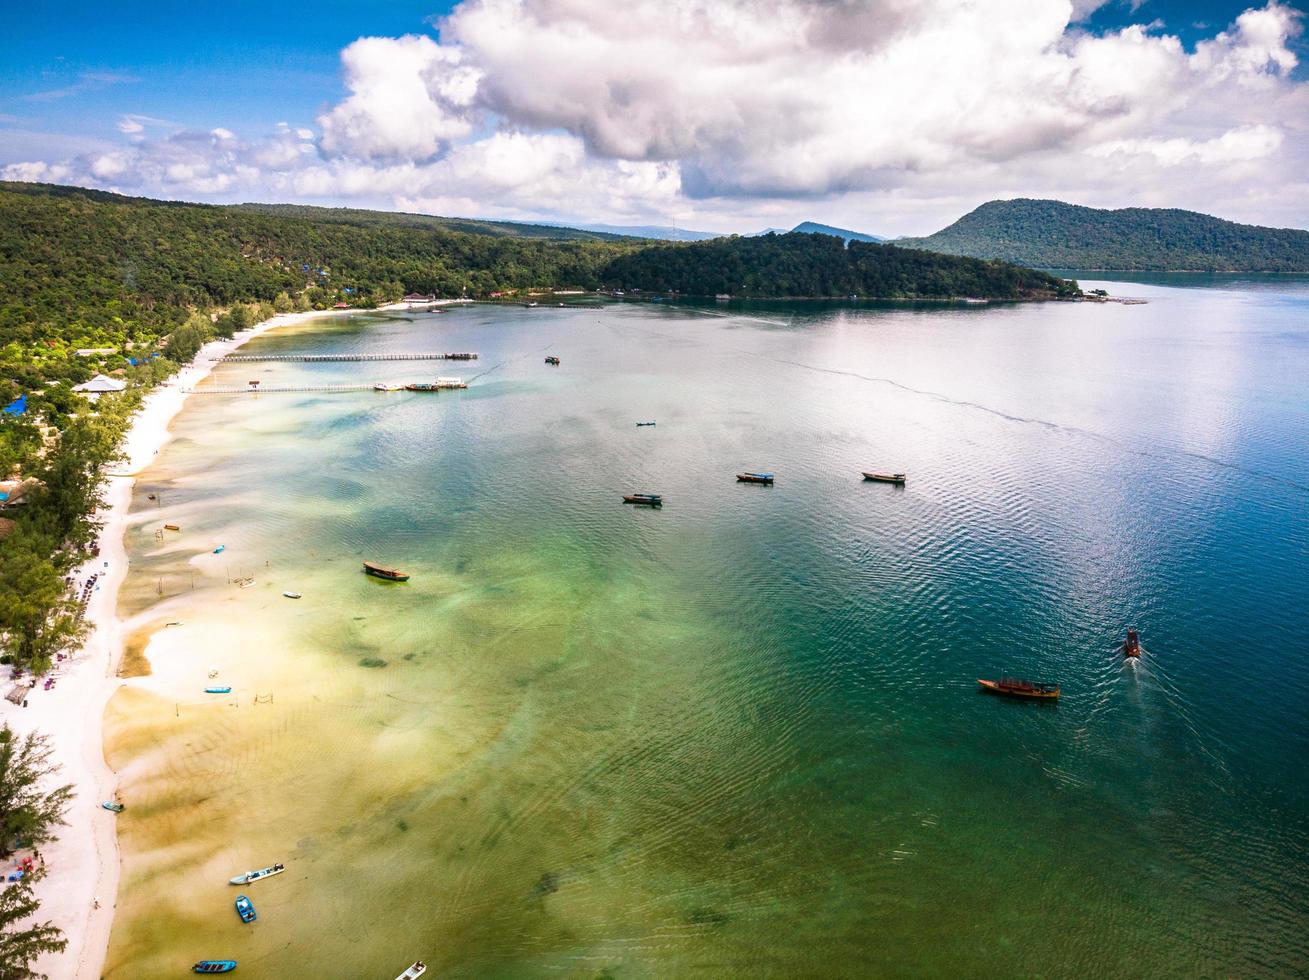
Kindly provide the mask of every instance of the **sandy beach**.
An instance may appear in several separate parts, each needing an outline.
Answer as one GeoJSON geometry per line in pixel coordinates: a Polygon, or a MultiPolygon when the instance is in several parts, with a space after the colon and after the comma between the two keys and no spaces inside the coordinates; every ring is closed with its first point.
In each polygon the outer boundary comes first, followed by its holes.
{"type": "MultiPolygon", "coordinates": [[[[135,479],[170,439],[169,427],[195,385],[202,381],[222,358],[263,333],[316,318],[359,311],[345,310],[281,314],[229,339],[209,342],[190,364],[146,397],[121,447],[126,459],[108,473],[99,555],[75,571],[78,588],[93,574],[98,574],[85,614],[91,631],[85,644],[53,669],[57,680],[53,690],[34,687],[25,708],[0,699],[0,718],[18,732],[38,731],[50,737],[62,782],[72,783],[76,793],[58,840],[43,849],[48,874],[40,886],[41,918],[62,929],[69,943],[64,953],[39,959],[34,968],[55,978],[96,978],[102,975],[120,873],[114,815],[99,805],[114,795],[116,778],[103,756],[102,725],[106,704],[123,682],[116,675],[123,647],[124,627],[117,615],[118,590],[128,570],[124,540],[135,479]]],[[[384,309],[405,309],[402,303],[384,309]]]]}

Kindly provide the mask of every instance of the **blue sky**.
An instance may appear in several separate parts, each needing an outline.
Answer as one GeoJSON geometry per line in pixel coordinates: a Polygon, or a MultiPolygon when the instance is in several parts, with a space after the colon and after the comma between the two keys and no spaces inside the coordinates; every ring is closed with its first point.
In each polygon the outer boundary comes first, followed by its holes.
{"type": "MultiPolygon", "coordinates": [[[[1296,13],[1284,14],[1280,49],[1293,57],[1268,70],[1276,88],[1223,89],[1218,69],[1209,75],[1215,92],[1181,112],[1147,112],[1148,92],[1124,92],[1107,80],[1102,99],[1123,117],[1116,129],[1089,114],[1079,131],[1104,130],[1080,148],[1123,164],[1117,183],[1109,172],[1061,187],[1051,155],[1074,136],[1065,131],[1032,148],[997,119],[995,133],[978,135],[971,120],[953,144],[977,143],[966,152],[924,145],[902,153],[873,135],[878,127],[904,125],[891,111],[869,115],[859,103],[854,163],[847,167],[828,160],[803,173],[828,134],[817,132],[806,146],[754,124],[759,146],[743,148],[740,135],[714,143],[727,123],[800,111],[805,121],[841,107],[822,105],[822,95],[779,88],[771,105],[750,77],[760,55],[744,49],[732,64],[735,37],[809,17],[819,34],[869,31],[868,51],[815,44],[814,66],[884,47],[881,30],[910,52],[920,38],[928,56],[949,64],[955,44],[973,47],[948,0],[924,0],[922,16],[891,23],[876,4],[825,26],[813,0],[759,0],[754,7],[710,0],[668,0],[670,5],[722,15],[720,48],[694,52],[699,38],[660,37],[664,22],[610,34],[626,17],[623,0],[594,0],[595,17],[576,16],[596,44],[574,49],[576,23],[551,35],[548,3],[532,0],[506,15],[507,0],[470,0],[460,5],[447,37],[438,37],[432,23],[456,9],[454,2],[327,0],[315,4],[127,2],[24,3],[6,12],[6,51],[0,63],[0,166],[25,164],[5,176],[82,183],[156,196],[211,200],[278,199],[579,220],[665,221],[721,228],[728,219],[774,224],[811,217],[849,224],[852,211],[875,232],[913,231],[982,198],[1029,193],[1099,203],[1154,203],[1201,171],[1196,198],[1210,200],[1215,182],[1232,184],[1260,153],[1270,160],[1305,151],[1304,122],[1288,118],[1304,106],[1306,40],[1296,13]],[[664,74],[644,62],[662,41],[673,57],[704,58],[716,78],[737,71],[741,88],[722,92],[723,118],[686,113],[683,68],[664,74]],[[361,37],[396,38],[420,33],[440,43],[404,51],[433,90],[428,105],[406,104],[384,51],[344,68],[342,54],[361,37]],[[384,86],[396,86],[397,126],[434,126],[439,138],[370,144],[358,133],[386,130],[384,86]],[[270,158],[280,123],[311,132],[294,168],[250,164],[270,158]],[[483,80],[474,96],[440,94],[432,71],[449,78],[457,61],[483,80]],[[614,58],[589,66],[595,84],[568,75],[570,58],[608,43],[614,58]],[[472,178],[490,165],[538,182],[516,196],[506,184],[472,178]],[[647,96],[646,104],[614,110],[612,94],[632,89],[647,96]],[[198,133],[233,137],[201,162],[198,133]],[[996,158],[996,144],[1021,165],[978,177],[996,158]],[[560,203],[569,166],[577,170],[580,200],[560,203]],[[413,167],[423,193],[402,194],[401,166],[413,167]],[[1122,163],[1128,155],[1174,169],[1162,175],[1122,163]],[[523,59],[536,36],[555,61],[523,59]],[[381,175],[370,186],[365,165],[381,175]]],[[[1255,4],[1224,0],[1111,2],[1016,51],[1011,40],[1060,7],[1060,0],[996,0],[995,50],[997,59],[1032,58],[1031,79],[1049,71],[1037,48],[1140,24],[1148,37],[1176,36],[1190,54],[1255,4]]],[[[1233,216],[1270,220],[1273,204],[1238,194],[1232,185],[1233,216]]],[[[1124,72],[1152,71],[1153,62],[1105,46],[1081,74],[1121,54],[1124,72]]],[[[778,57],[775,77],[804,73],[803,50],[778,57]]],[[[1048,106],[1034,105],[1032,118],[1058,113],[1067,93],[1048,106]]],[[[1291,209],[1298,224],[1309,220],[1309,203],[1297,197],[1291,209]]],[[[895,88],[870,67],[865,88],[895,88]]],[[[1163,83],[1195,89],[1176,69],[1163,83]]],[[[1260,178],[1283,180],[1289,165],[1260,178]]]]}

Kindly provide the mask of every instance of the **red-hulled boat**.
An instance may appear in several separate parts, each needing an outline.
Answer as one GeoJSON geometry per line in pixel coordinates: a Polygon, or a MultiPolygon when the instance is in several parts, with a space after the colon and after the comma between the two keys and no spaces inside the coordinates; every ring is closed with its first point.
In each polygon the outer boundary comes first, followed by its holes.
{"type": "Polygon", "coordinates": [[[362,562],[365,573],[369,575],[391,581],[403,582],[409,579],[409,574],[393,568],[388,568],[369,561],[362,562]]]}
{"type": "Polygon", "coordinates": [[[1129,628],[1126,639],[1122,647],[1123,656],[1130,658],[1138,658],[1141,654],[1141,649],[1137,629],[1129,628]]]}
{"type": "Polygon", "coordinates": [[[1044,700],[1058,699],[1060,695],[1060,685],[1051,683],[1033,682],[1016,678],[1001,677],[997,680],[977,679],[981,689],[986,692],[1020,698],[1044,700]]]}

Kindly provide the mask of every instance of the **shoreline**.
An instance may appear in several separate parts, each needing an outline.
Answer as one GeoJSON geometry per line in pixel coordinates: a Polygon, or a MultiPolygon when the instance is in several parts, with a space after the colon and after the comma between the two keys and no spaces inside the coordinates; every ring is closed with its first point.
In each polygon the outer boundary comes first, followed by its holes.
{"type": "Polygon", "coordinates": [[[0,698],[0,718],[21,735],[34,730],[49,737],[54,759],[61,767],[57,780],[72,783],[75,795],[58,838],[44,847],[48,875],[37,888],[41,903],[37,918],[61,928],[69,944],[63,953],[40,956],[33,967],[53,977],[95,980],[102,975],[116,903],[120,868],[115,815],[101,808],[100,801],[113,798],[118,778],[103,756],[103,717],[109,701],[125,681],[116,675],[126,631],[117,613],[117,596],[128,569],[125,541],[135,480],[171,439],[170,426],[197,384],[209,375],[222,358],[269,331],[324,317],[408,309],[407,304],[393,304],[373,310],[319,310],[276,315],[232,337],[206,343],[192,361],[146,395],[119,447],[126,460],[106,471],[105,506],[96,514],[104,523],[98,539],[101,553],[72,572],[78,584],[94,572],[101,574],[84,614],[91,631],[83,645],[51,669],[58,682],[53,690],[32,689],[27,709],[0,698]]]}

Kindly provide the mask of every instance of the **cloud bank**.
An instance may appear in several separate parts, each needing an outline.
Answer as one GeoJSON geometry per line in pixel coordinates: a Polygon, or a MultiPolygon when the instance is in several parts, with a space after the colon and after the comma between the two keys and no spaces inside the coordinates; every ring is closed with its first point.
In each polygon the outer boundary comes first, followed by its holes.
{"type": "Polygon", "coordinates": [[[974,5],[942,0],[466,0],[438,24],[438,36],[362,37],[341,52],[345,97],[318,116],[315,131],[299,125],[247,138],[222,130],[149,136],[141,116],[125,115],[119,125],[130,144],[119,150],[60,161],[30,161],[3,170],[8,179],[50,179],[170,196],[315,200],[361,203],[447,213],[622,221],[658,220],[746,230],[753,221],[814,217],[886,233],[928,231],[982,200],[1003,195],[1055,196],[1088,204],[1194,207],[1272,224],[1309,224],[1309,86],[1291,78],[1302,15],[1277,1],[1249,11],[1190,50],[1164,28],[1143,24],[1099,35],[1078,26],[1094,2],[996,0],[974,5]]]}

